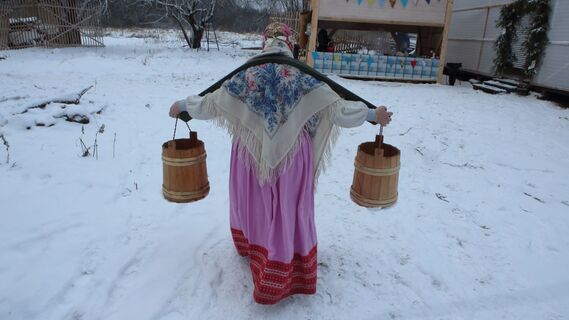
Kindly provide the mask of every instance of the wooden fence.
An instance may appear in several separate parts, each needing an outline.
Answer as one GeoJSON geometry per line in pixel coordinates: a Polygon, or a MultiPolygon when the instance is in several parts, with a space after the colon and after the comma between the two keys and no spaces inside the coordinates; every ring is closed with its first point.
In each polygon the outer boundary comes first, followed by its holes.
{"type": "Polygon", "coordinates": [[[352,53],[375,51],[381,53],[391,53],[392,49],[391,49],[395,44],[390,34],[385,32],[374,31],[338,30],[332,37],[335,52],[352,53]]]}
{"type": "Polygon", "coordinates": [[[96,1],[66,0],[9,0],[0,2],[0,49],[18,49],[30,47],[103,47],[103,34],[100,24],[100,4],[96,1]]]}
{"type": "Polygon", "coordinates": [[[287,24],[293,32],[297,43],[298,41],[299,43],[299,34],[298,30],[300,30],[300,12],[296,11],[292,12],[285,12],[274,15],[270,17],[270,22],[279,22],[287,24]]]}

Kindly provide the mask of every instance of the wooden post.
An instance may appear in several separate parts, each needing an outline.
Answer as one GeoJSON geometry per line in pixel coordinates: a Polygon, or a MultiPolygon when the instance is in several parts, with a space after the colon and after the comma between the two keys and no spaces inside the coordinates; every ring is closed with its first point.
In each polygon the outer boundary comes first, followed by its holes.
{"type": "Polygon", "coordinates": [[[2,3],[0,6],[0,50],[7,49],[8,49],[8,45],[9,29],[10,29],[9,22],[10,11],[8,10],[7,5],[6,3],[2,3]]]}
{"type": "Polygon", "coordinates": [[[309,38],[306,34],[307,29],[307,25],[310,19],[310,12],[302,12],[299,16],[299,44],[302,49],[307,49],[308,45],[309,38]]]}
{"type": "Polygon", "coordinates": [[[316,51],[316,45],[318,30],[319,7],[319,0],[311,0],[312,17],[311,20],[311,34],[310,34],[308,50],[307,55],[307,64],[312,67],[314,66],[314,62],[312,56],[312,52],[316,51]]]}
{"type": "Polygon", "coordinates": [[[445,15],[445,21],[443,29],[442,42],[441,48],[439,68],[438,72],[437,83],[442,84],[444,67],[446,62],[446,55],[448,39],[448,35],[449,31],[451,18],[452,14],[452,9],[454,0],[448,0],[445,15]]]}

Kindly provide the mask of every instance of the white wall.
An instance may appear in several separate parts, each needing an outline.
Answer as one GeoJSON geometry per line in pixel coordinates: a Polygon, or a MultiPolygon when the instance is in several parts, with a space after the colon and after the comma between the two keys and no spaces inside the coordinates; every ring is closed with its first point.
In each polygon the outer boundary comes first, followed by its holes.
{"type": "Polygon", "coordinates": [[[552,7],[553,14],[551,22],[551,28],[549,34],[550,43],[546,51],[543,62],[536,77],[535,81],[541,85],[562,90],[569,91],[569,0],[557,0],[552,7]]]}
{"type": "Polygon", "coordinates": [[[447,52],[447,62],[459,62],[463,63],[463,68],[488,75],[492,74],[493,68],[493,60],[495,56],[494,43],[500,32],[496,27],[496,22],[499,17],[501,6],[498,5],[512,2],[512,0],[495,1],[483,0],[455,0],[451,25],[449,32],[449,48],[447,52]]]}
{"type": "Polygon", "coordinates": [[[480,53],[483,44],[484,26],[484,22],[486,18],[487,10],[483,9],[453,12],[453,14],[449,30],[449,38],[446,61],[449,62],[462,62],[463,68],[471,70],[478,70],[480,53]]]}
{"type": "MultiPolygon", "coordinates": [[[[449,35],[449,39],[447,55],[447,62],[462,62],[464,69],[492,76],[495,54],[494,44],[501,31],[495,25],[499,17],[501,6],[512,2],[514,0],[455,0],[449,35]]],[[[550,43],[547,47],[543,62],[538,73],[534,79],[534,84],[551,88],[569,91],[569,0],[552,0],[552,11],[551,28],[549,33],[550,43]]]]}

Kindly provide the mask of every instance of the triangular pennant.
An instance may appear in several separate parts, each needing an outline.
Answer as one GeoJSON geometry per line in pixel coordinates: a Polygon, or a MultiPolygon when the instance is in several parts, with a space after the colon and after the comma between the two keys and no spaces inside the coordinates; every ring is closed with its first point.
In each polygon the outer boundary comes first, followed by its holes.
{"type": "Polygon", "coordinates": [[[374,5],[375,1],[376,0],[367,0],[368,6],[371,7],[374,5]]]}
{"type": "Polygon", "coordinates": [[[430,4],[431,0],[426,0],[427,3],[430,4]]]}
{"type": "Polygon", "coordinates": [[[408,3],[408,0],[400,0],[402,4],[403,8],[407,8],[406,7],[408,3]]]}
{"type": "Polygon", "coordinates": [[[412,60],[410,63],[413,69],[416,67],[417,61],[416,60],[412,60]]]}
{"type": "Polygon", "coordinates": [[[420,0],[414,0],[414,6],[417,7],[420,0]]]}
{"type": "MultiPolygon", "coordinates": [[[[397,0],[389,0],[389,2],[392,8],[394,8],[395,5],[397,0]]],[[[429,1],[431,0],[427,0],[429,1]]]]}
{"type": "Polygon", "coordinates": [[[357,0],[358,5],[361,5],[363,1],[364,0],[357,0]]]}
{"type": "Polygon", "coordinates": [[[378,0],[378,3],[380,7],[384,7],[385,5],[385,0],[378,0]]]}

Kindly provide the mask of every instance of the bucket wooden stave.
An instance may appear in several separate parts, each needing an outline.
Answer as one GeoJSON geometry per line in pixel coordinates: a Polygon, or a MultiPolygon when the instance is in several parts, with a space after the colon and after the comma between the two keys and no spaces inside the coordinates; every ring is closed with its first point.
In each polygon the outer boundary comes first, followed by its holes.
{"type": "Polygon", "coordinates": [[[400,163],[400,150],[391,145],[383,143],[383,135],[376,135],[376,141],[369,142],[365,142],[359,145],[355,161],[355,167],[353,181],[350,192],[351,199],[358,205],[370,208],[377,207],[387,207],[392,205],[397,201],[398,195],[398,186],[400,163]]]}
{"type": "Polygon", "coordinates": [[[197,136],[197,132],[191,131],[189,139],[175,139],[165,142],[162,146],[163,178],[163,184],[162,188],[163,196],[169,201],[180,203],[184,203],[196,201],[205,198],[208,194],[210,189],[207,172],[205,147],[203,141],[199,140],[197,136]]]}

